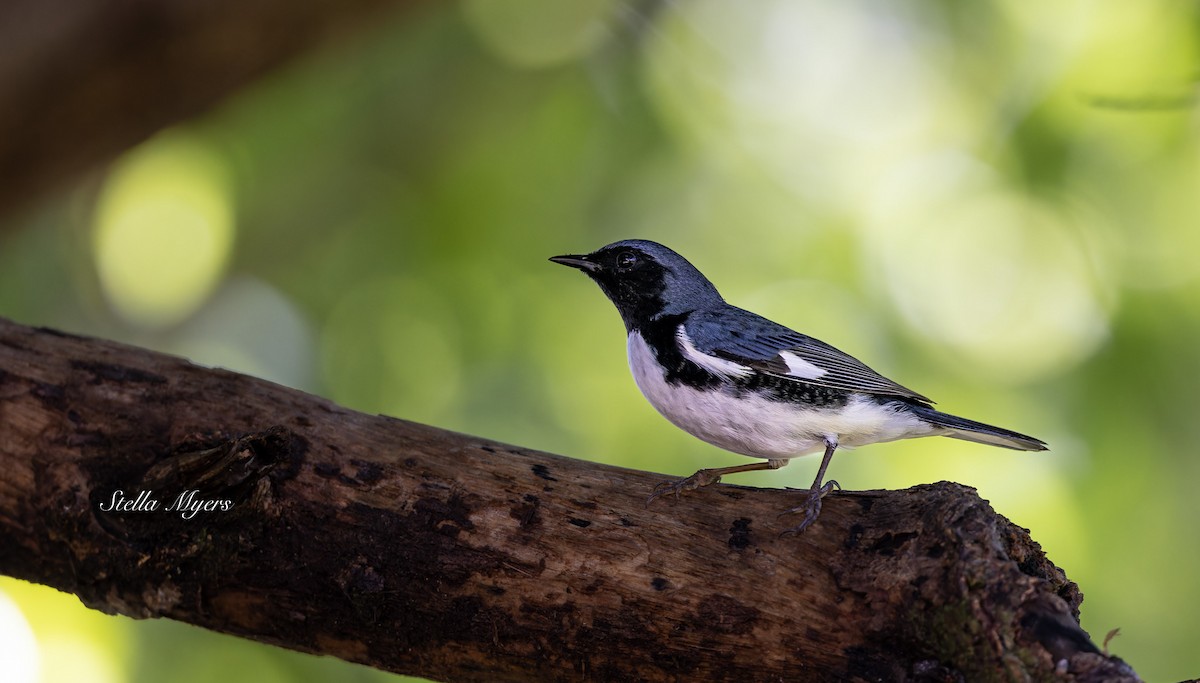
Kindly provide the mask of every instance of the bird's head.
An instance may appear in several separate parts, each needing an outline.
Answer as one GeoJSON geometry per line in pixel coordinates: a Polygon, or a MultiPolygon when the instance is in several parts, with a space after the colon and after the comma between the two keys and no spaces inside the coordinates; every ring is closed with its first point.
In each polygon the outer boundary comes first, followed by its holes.
{"type": "Polygon", "coordinates": [[[566,255],[551,257],[551,261],[581,270],[597,283],[619,311],[627,329],[631,331],[663,315],[684,314],[721,303],[723,299],[709,280],[682,256],[661,244],[644,240],[625,240],[610,244],[587,255],[566,255]]]}

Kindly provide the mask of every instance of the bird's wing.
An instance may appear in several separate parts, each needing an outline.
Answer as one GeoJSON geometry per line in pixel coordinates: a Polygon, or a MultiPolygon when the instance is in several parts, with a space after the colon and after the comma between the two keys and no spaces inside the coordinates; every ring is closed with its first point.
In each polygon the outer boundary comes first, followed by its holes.
{"type": "Polygon", "coordinates": [[[719,369],[726,363],[726,374],[738,374],[739,366],[778,377],[829,388],[908,398],[931,404],[930,399],[884,377],[855,358],[828,344],[741,309],[730,307],[726,309],[693,312],[681,326],[678,340],[685,353],[696,355],[692,360],[719,369]]]}

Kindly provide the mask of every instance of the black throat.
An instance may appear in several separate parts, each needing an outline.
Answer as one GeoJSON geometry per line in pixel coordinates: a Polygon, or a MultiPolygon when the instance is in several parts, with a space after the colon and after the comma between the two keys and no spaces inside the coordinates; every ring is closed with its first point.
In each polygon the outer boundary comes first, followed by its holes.
{"type": "Polygon", "coordinates": [[[642,329],[660,316],[666,307],[664,296],[666,286],[664,269],[655,263],[654,267],[645,269],[651,272],[638,273],[638,277],[614,277],[607,273],[589,273],[617,309],[625,325],[627,332],[642,329]]]}

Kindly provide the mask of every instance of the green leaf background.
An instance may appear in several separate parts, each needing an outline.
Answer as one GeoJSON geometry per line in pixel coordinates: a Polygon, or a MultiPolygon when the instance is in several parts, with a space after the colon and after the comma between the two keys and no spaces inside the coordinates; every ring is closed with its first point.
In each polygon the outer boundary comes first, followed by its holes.
{"type": "MultiPolygon", "coordinates": [[[[168,351],[322,394],[359,411],[383,413],[576,457],[675,474],[744,461],[676,431],[641,400],[625,366],[623,329],[610,305],[587,279],[545,260],[633,236],[665,242],[695,262],[733,302],[835,344],[953,412],[1040,436],[1052,445],[1048,454],[1015,453],[944,439],[913,440],[838,454],[830,473],[851,489],[896,488],[946,479],[974,486],[998,511],[1025,528],[1086,592],[1082,624],[1097,639],[1120,626],[1111,648],[1149,680],[1178,680],[1200,674],[1200,542],[1198,378],[1200,374],[1200,10],[1195,3],[774,1],[584,2],[467,0],[403,15],[277,72],[200,118],[156,136],[97,174],[37,205],[0,233],[0,315],[168,351]]],[[[174,623],[103,616],[50,589],[0,579],[0,657],[20,681],[385,680],[395,677],[344,663],[261,646],[174,623]]],[[[805,458],[785,470],[738,479],[760,486],[807,486],[817,463],[805,458]]]]}

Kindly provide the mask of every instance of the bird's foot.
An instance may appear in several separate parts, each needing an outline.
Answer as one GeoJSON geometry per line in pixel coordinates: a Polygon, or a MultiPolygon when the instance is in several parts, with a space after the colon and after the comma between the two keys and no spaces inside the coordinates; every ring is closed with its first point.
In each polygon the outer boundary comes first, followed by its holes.
{"type": "Polygon", "coordinates": [[[672,494],[677,497],[683,492],[693,490],[719,482],[722,475],[710,469],[702,469],[687,478],[671,482],[663,482],[657,485],[645,503],[647,507],[656,499],[664,495],[672,494]]]}
{"type": "Polygon", "coordinates": [[[835,489],[841,490],[840,484],[835,480],[829,480],[819,487],[814,487],[809,490],[809,495],[803,504],[794,508],[787,510],[779,515],[804,512],[804,518],[799,524],[784,531],[779,535],[783,536],[792,535],[801,533],[816,521],[820,513],[822,505],[822,499],[835,489]]]}

